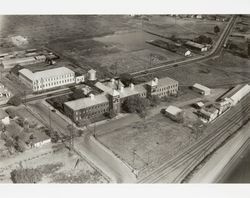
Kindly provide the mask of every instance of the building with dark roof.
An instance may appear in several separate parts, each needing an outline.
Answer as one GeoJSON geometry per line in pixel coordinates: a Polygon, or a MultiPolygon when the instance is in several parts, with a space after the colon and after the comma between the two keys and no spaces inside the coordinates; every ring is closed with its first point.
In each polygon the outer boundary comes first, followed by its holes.
{"type": "Polygon", "coordinates": [[[131,83],[129,87],[125,87],[122,83],[117,80],[111,79],[111,81],[106,83],[96,82],[94,87],[100,89],[101,93],[95,95],[91,94],[87,97],[67,102],[64,103],[64,110],[65,114],[75,122],[78,122],[83,119],[93,119],[105,113],[113,113],[118,114],[121,110],[121,104],[128,98],[134,96],[146,97],[150,97],[154,95],[161,97],[177,94],[178,90],[178,81],[172,79],[167,77],[159,80],[156,78],[149,82],[141,84],[135,85],[131,83]]]}

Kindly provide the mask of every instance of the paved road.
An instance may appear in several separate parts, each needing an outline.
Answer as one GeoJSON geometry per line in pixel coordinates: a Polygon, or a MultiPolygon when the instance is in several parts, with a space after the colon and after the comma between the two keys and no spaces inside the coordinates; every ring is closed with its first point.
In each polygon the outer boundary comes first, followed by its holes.
{"type": "Polygon", "coordinates": [[[237,17],[236,16],[232,16],[226,27],[222,33],[221,33],[220,37],[213,47],[211,51],[203,56],[188,59],[174,62],[169,64],[165,63],[160,64],[159,66],[136,72],[131,73],[131,75],[135,78],[146,76],[151,73],[155,73],[160,71],[164,71],[172,69],[174,69],[176,65],[177,66],[179,67],[184,66],[189,64],[207,60],[219,56],[221,53],[221,49],[223,48],[223,44],[226,42],[229,35],[233,27],[237,17]]]}

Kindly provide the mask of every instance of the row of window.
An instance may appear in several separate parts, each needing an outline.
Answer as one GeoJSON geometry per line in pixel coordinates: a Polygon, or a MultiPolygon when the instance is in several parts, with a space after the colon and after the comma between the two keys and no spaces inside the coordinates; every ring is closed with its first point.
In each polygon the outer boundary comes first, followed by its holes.
{"type": "Polygon", "coordinates": [[[102,114],[108,111],[108,109],[101,109],[98,111],[92,112],[86,115],[76,115],[75,118],[76,122],[77,121],[84,118],[89,118],[94,117],[98,115],[102,114]]]}
{"type": "Polygon", "coordinates": [[[44,79],[45,82],[50,81],[62,79],[72,77],[74,76],[73,72],[72,74],[67,74],[63,75],[50,78],[46,79],[44,79]]]}
{"type": "Polygon", "coordinates": [[[42,85],[35,85],[33,86],[34,90],[46,88],[54,86],[58,86],[63,84],[72,82],[72,79],[65,79],[67,80],[57,81],[59,82],[55,81],[57,82],[46,83],[42,85]]]}
{"type": "Polygon", "coordinates": [[[159,93],[158,96],[161,97],[171,94],[177,93],[176,92],[176,90],[170,90],[168,91],[159,93]]]}
{"type": "MultiPolygon", "coordinates": [[[[99,108],[101,108],[106,109],[104,108],[108,109],[109,105],[108,103],[104,103],[100,104],[86,108],[81,110],[82,111],[76,111],[75,113],[77,117],[79,114],[85,114],[90,112],[90,113],[94,110],[98,109],[103,110],[99,108]]],[[[96,112],[98,112],[97,110],[96,112]]]]}
{"type": "Polygon", "coordinates": [[[158,90],[156,91],[164,91],[170,89],[177,88],[178,86],[178,84],[174,84],[176,85],[172,85],[165,87],[156,89],[158,90]]]}

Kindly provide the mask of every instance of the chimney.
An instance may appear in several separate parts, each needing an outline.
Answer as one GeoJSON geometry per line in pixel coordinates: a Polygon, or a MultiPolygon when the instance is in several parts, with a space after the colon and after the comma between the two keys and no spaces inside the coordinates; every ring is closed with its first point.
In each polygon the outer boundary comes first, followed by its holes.
{"type": "Polygon", "coordinates": [[[94,94],[91,94],[89,95],[91,100],[94,100],[94,94]]]}
{"type": "Polygon", "coordinates": [[[130,89],[133,90],[134,90],[134,84],[132,83],[130,83],[130,89]]]}
{"type": "Polygon", "coordinates": [[[158,78],[156,76],[154,79],[155,84],[158,85],[158,78]]]}
{"type": "Polygon", "coordinates": [[[122,85],[120,88],[120,92],[123,92],[124,91],[124,87],[122,85]]]}

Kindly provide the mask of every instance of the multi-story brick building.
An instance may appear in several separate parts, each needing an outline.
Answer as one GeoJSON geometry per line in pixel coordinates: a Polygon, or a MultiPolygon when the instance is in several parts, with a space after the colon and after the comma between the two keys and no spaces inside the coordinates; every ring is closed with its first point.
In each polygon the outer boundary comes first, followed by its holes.
{"type": "Polygon", "coordinates": [[[122,83],[113,79],[109,82],[103,83],[97,82],[94,86],[103,92],[94,96],[93,93],[88,97],[64,103],[64,110],[66,115],[76,122],[80,121],[82,119],[92,119],[101,115],[107,112],[112,112],[116,114],[120,112],[121,108],[121,105],[126,98],[137,95],[143,97],[151,97],[152,95],[156,95],[160,97],[177,94],[178,90],[178,82],[170,78],[164,78],[159,80],[156,78],[150,82],[142,84],[136,85],[131,83],[129,87],[125,87],[122,83]]]}

